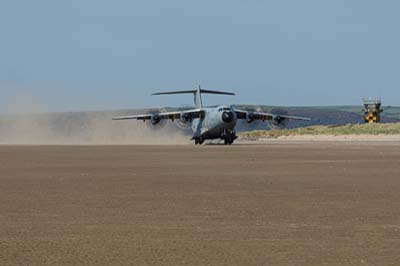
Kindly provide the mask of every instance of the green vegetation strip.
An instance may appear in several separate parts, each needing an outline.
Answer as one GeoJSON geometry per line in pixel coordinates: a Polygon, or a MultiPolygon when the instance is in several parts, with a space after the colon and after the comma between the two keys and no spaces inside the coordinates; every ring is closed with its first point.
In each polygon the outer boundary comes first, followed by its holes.
{"type": "Polygon", "coordinates": [[[301,128],[291,129],[272,130],[252,131],[240,133],[240,137],[245,138],[275,138],[283,136],[310,135],[332,135],[336,136],[345,135],[395,135],[400,134],[400,123],[389,123],[385,124],[351,124],[340,126],[314,126],[301,128]]]}

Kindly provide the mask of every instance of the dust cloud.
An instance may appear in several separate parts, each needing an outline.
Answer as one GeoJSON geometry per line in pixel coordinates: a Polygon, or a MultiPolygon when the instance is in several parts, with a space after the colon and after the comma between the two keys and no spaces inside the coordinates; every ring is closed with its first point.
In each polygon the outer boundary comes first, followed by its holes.
{"type": "Polygon", "coordinates": [[[26,114],[8,115],[0,116],[0,144],[42,145],[121,145],[123,144],[164,145],[190,144],[190,135],[178,130],[172,122],[168,122],[164,127],[160,128],[151,126],[149,122],[144,123],[136,120],[114,121],[111,119],[113,115],[107,112],[95,112],[85,113],[80,113],[40,114],[26,114]]]}
{"type": "Polygon", "coordinates": [[[17,109],[18,113],[12,111],[7,114],[0,115],[0,144],[6,145],[10,145],[14,144],[19,145],[127,145],[131,144],[140,145],[173,145],[190,144],[190,133],[181,130],[172,122],[168,122],[162,127],[158,126],[154,127],[148,122],[144,122],[133,120],[113,121],[111,117],[136,113],[138,110],[87,112],[48,113],[38,105],[19,101],[19,104],[13,104],[13,108],[17,109]]]}

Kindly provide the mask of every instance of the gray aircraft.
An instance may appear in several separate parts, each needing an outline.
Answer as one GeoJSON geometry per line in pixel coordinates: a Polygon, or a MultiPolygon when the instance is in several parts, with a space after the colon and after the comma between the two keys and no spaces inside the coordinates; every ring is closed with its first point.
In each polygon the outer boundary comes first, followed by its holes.
{"type": "Polygon", "coordinates": [[[235,128],[239,119],[246,120],[249,124],[257,120],[270,122],[272,125],[277,126],[284,124],[284,122],[291,119],[298,120],[310,120],[309,118],[293,116],[273,114],[261,112],[254,112],[236,109],[232,106],[203,107],[202,98],[202,94],[236,95],[234,93],[201,89],[199,85],[197,89],[191,90],[154,93],[153,95],[188,94],[194,94],[194,99],[195,109],[181,111],[169,112],[152,113],[140,115],[122,116],[113,118],[113,120],[120,120],[133,119],[145,121],[149,120],[154,127],[163,120],[171,120],[190,125],[193,133],[192,140],[197,144],[203,144],[204,141],[210,139],[219,139],[224,140],[225,145],[231,145],[237,138],[235,128]]]}

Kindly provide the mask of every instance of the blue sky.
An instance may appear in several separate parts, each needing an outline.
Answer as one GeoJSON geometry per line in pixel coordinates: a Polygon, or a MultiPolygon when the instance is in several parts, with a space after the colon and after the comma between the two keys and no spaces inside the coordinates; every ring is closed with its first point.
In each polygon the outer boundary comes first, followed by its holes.
{"type": "Polygon", "coordinates": [[[400,105],[400,24],[400,1],[337,0],[333,1],[310,0],[250,1],[223,0],[205,1],[174,0],[164,1],[132,1],[73,0],[65,1],[43,0],[28,1],[2,0],[0,4],[0,112],[5,112],[20,97],[30,98],[44,106],[50,111],[113,109],[168,105],[185,105],[193,103],[191,96],[150,97],[151,92],[166,89],[188,89],[200,83],[206,88],[233,91],[237,93],[237,97],[206,96],[205,100],[207,104],[226,103],[247,103],[277,105],[332,105],[361,104],[361,96],[381,96],[385,104],[400,105]]]}

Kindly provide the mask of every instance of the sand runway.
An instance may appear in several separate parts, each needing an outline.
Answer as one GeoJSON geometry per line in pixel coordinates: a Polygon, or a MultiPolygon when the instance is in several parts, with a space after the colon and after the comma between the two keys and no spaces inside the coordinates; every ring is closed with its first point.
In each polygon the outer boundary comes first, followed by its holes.
{"type": "Polygon", "coordinates": [[[262,145],[205,146],[0,146],[0,265],[309,265],[398,265],[400,256],[400,145],[395,143],[323,143],[287,143],[273,142],[262,145]]]}

